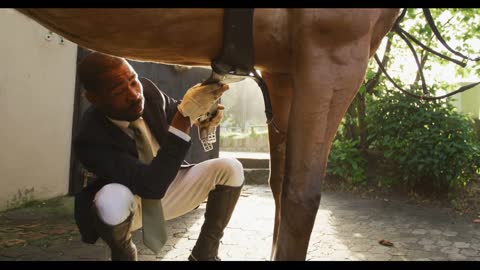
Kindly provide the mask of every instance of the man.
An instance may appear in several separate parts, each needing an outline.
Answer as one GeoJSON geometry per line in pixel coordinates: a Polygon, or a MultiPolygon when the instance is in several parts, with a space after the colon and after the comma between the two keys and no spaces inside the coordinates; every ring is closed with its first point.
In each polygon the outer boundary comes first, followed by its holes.
{"type": "MultiPolygon", "coordinates": [[[[94,52],[85,57],[79,66],[79,78],[86,91],[85,95],[92,105],[85,113],[74,141],[74,150],[79,160],[88,170],[96,175],[96,180],[89,184],[75,198],[75,217],[84,242],[95,243],[99,236],[110,246],[112,260],[137,260],[137,250],[131,238],[131,232],[142,227],[142,200],[147,199],[161,199],[165,220],[173,219],[192,210],[208,197],[204,223],[197,241],[188,260],[218,260],[218,247],[240,194],[244,179],[242,164],[235,159],[217,158],[189,166],[182,164],[191,143],[189,134],[190,128],[201,115],[205,114],[228,87],[227,85],[215,84],[203,86],[199,84],[189,89],[181,101],[169,97],[158,89],[152,82],[145,78],[138,79],[137,74],[125,59],[94,52]],[[146,144],[138,144],[141,136],[146,144]],[[150,158],[146,158],[148,151],[153,154],[150,158]]],[[[211,122],[217,126],[222,118],[222,109],[211,122]]]]}

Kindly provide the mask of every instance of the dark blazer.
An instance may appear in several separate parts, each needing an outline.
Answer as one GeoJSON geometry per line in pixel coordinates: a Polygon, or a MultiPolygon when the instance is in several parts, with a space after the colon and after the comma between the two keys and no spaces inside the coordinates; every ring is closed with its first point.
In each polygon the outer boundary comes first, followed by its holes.
{"type": "Polygon", "coordinates": [[[76,156],[85,168],[96,175],[97,179],[92,183],[86,186],[80,193],[75,196],[75,218],[84,242],[93,243],[97,240],[98,236],[93,227],[93,216],[92,204],[94,196],[100,188],[109,183],[119,183],[128,187],[132,192],[143,198],[158,199],[163,197],[168,187],[174,179],[183,162],[191,143],[184,140],[168,131],[169,124],[177,111],[178,101],[169,97],[158,89],[151,81],[145,78],[140,78],[143,87],[145,102],[143,117],[146,123],[161,146],[151,164],[147,165],[138,160],[138,155],[135,142],[101,112],[92,106],[85,112],[79,126],[78,132],[74,139],[73,145],[76,156]]]}

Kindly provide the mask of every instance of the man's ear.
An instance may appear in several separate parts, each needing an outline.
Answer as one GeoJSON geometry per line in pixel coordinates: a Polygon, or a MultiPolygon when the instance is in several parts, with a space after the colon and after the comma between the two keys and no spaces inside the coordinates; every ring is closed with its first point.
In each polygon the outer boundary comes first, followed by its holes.
{"type": "Polygon", "coordinates": [[[90,103],[96,105],[94,104],[99,104],[100,100],[100,97],[94,93],[87,91],[85,91],[84,94],[87,99],[90,103]]]}

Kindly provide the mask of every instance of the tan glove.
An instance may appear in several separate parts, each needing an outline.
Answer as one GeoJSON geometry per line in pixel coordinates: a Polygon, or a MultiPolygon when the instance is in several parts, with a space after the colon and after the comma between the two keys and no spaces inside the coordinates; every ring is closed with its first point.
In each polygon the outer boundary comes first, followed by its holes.
{"type": "Polygon", "coordinates": [[[220,123],[223,118],[224,109],[225,109],[224,105],[220,104],[219,103],[217,109],[217,113],[210,121],[210,125],[215,126],[215,127],[220,125],[220,123]]]}
{"type": "Polygon", "coordinates": [[[225,109],[224,105],[220,104],[217,105],[217,110],[215,115],[213,118],[202,121],[200,123],[199,119],[193,123],[197,126],[200,127],[206,126],[206,125],[215,127],[219,126],[221,121],[222,121],[224,113],[224,109],[225,109]]]}
{"type": "Polygon", "coordinates": [[[184,116],[189,118],[192,126],[200,116],[208,112],[210,108],[221,96],[225,91],[229,89],[228,85],[215,83],[213,84],[204,85],[198,84],[192,87],[187,91],[178,107],[179,112],[184,116]]]}

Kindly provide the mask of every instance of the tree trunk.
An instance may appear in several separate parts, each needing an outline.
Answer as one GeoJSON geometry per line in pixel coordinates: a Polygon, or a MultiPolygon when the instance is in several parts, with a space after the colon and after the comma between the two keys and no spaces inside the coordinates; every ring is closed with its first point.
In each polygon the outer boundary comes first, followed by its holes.
{"type": "MultiPolygon", "coordinates": [[[[359,148],[362,153],[365,153],[368,148],[368,135],[365,118],[366,118],[366,95],[373,92],[373,90],[378,84],[381,73],[381,69],[379,67],[374,77],[366,83],[365,89],[365,93],[359,93],[356,98],[358,101],[353,104],[357,104],[358,120],[358,127],[360,140],[359,144],[359,148]]],[[[389,59],[389,54],[391,49],[392,43],[392,36],[388,36],[387,42],[384,54],[382,60],[382,64],[385,68],[389,59]]]]}

